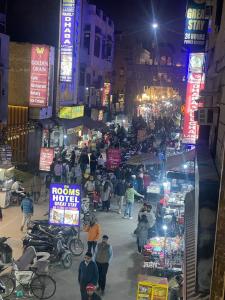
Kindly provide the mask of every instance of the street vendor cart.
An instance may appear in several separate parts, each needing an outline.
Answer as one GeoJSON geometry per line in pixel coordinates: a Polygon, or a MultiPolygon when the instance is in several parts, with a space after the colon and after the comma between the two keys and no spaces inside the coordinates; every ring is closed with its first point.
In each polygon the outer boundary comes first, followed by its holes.
{"type": "Polygon", "coordinates": [[[138,283],[137,300],[167,300],[168,298],[168,282],[167,278],[154,277],[154,276],[139,275],[138,278],[138,283]]]}

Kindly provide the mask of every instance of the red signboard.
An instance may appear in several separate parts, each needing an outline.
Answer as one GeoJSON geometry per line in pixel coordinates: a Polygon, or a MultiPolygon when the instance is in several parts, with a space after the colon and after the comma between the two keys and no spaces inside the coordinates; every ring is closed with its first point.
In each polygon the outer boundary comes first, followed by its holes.
{"type": "Polygon", "coordinates": [[[109,105],[111,85],[110,83],[104,83],[104,86],[102,94],[102,104],[103,106],[107,106],[109,105]]]}
{"type": "Polygon", "coordinates": [[[39,170],[44,171],[50,171],[50,167],[53,161],[54,155],[54,149],[52,148],[41,148],[40,155],[39,170]]]}
{"type": "Polygon", "coordinates": [[[108,148],[107,155],[107,167],[109,170],[113,170],[117,168],[121,163],[121,153],[120,149],[116,149],[110,148],[109,150],[108,148]]]}
{"type": "Polygon", "coordinates": [[[186,99],[184,116],[183,139],[183,143],[195,144],[198,137],[198,125],[194,118],[194,112],[199,108],[198,102],[200,91],[204,89],[205,81],[205,74],[203,69],[204,65],[204,53],[190,53],[189,68],[187,88],[186,99]]]}
{"type": "Polygon", "coordinates": [[[31,56],[31,63],[30,86],[30,91],[29,106],[32,107],[44,107],[48,106],[48,94],[49,72],[49,59],[50,49],[48,46],[38,45],[32,45],[31,56]]]}

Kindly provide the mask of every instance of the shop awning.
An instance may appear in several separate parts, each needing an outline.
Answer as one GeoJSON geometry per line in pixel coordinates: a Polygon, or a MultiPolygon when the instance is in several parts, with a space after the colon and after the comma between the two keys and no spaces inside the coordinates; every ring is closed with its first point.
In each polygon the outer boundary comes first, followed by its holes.
{"type": "Polygon", "coordinates": [[[69,129],[81,126],[83,126],[89,129],[94,129],[98,130],[106,128],[106,124],[100,121],[95,121],[88,117],[84,116],[85,117],[82,117],[74,119],[58,119],[57,123],[62,126],[66,129],[69,129]]]}
{"type": "MultiPolygon", "coordinates": [[[[178,167],[182,166],[185,162],[194,160],[195,156],[195,150],[191,150],[191,151],[184,152],[184,153],[171,156],[167,157],[166,166],[166,170],[170,170],[175,168],[178,167]]],[[[134,157],[130,158],[127,162],[128,165],[142,165],[140,164],[147,165],[160,164],[160,162],[159,158],[152,153],[143,153],[143,154],[132,156],[134,157]]]]}
{"type": "Polygon", "coordinates": [[[183,153],[171,156],[168,157],[166,163],[166,170],[169,170],[181,167],[184,164],[188,161],[193,161],[195,158],[195,149],[189,151],[187,151],[183,153]]]}
{"type": "Polygon", "coordinates": [[[130,165],[148,165],[159,164],[160,162],[160,160],[152,153],[142,153],[144,154],[136,155],[134,156],[127,161],[127,164],[130,165]]]}

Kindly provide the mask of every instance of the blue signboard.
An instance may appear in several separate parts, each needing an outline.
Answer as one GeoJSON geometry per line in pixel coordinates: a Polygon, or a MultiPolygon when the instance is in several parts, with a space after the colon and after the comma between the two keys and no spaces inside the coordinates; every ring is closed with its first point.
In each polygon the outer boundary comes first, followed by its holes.
{"type": "Polygon", "coordinates": [[[53,183],[50,187],[49,216],[49,223],[55,225],[80,226],[80,217],[81,195],[81,187],[78,185],[70,185],[57,183],[53,183]]]}
{"type": "Polygon", "coordinates": [[[60,51],[60,81],[63,82],[72,82],[73,64],[73,50],[74,38],[75,16],[75,0],[62,0],[61,24],[61,28],[60,51]]]}
{"type": "Polygon", "coordinates": [[[185,29],[184,44],[188,46],[189,47],[191,52],[200,52],[204,50],[205,46],[208,29],[208,20],[206,17],[206,0],[188,0],[186,15],[185,29]]]}

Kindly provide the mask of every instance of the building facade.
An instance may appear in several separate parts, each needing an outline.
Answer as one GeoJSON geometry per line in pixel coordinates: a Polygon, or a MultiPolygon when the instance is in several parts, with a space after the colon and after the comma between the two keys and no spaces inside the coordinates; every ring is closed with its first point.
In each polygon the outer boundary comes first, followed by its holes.
{"type": "Polygon", "coordinates": [[[86,0],[84,0],[82,18],[82,33],[81,37],[80,60],[79,92],[78,101],[86,104],[86,106],[99,109],[110,107],[110,89],[112,77],[113,60],[114,52],[114,23],[105,13],[94,5],[89,4],[86,0]]]}
{"type": "Polygon", "coordinates": [[[224,194],[225,188],[224,179],[225,181],[224,172],[225,136],[225,54],[224,50],[225,32],[225,0],[214,0],[212,4],[213,6],[210,33],[207,48],[207,61],[206,84],[206,88],[202,93],[200,101],[201,101],[204,107],[199,110],[199,111],[204,118],[199,118],[199,122],[201,126],[207,134],[209,148],[215,163],[217,172],[220,178],[220,193],[218,203],[217,221],[216,230],[213,267],[211,285],[210,296],[210,300],[225,299],[225,255],[224,251],[225,247],[224,234],[225,219],[224,215],[225,209],[225,198],[224,194]]]}
{"type": "Polygon", "coordinates": [[[120,107],[121,99],[123,97],[125,104],[125,112],[131,116],[135,113],[137,104],[138,95],[143,94],[146,88],[157,87],[165,87],[172,88],[178,91],[182,100],[184,100],[185,88],[185,69],[182,63],[174,60],[175,52],[170,45],[159,45],[157,49],[153,46],[148,49],[144,48],[141,41],[131,39],[124,33],[118,32],[116,36],[115,59],[114,67],[113,88],[115,106],[120,107]]]}
{"type": "Polygon", "coordinates": [[[9,36],[5,34],[6,32],[6,1],[2,0],[0,2],[0,128],[2,128],[6,125],[7,121],[8,95],[8,79],[9,59],[9,36]]]}
{"type": "Polygon", "coordinates": [[[7,130],[8,142],[12,148],[13,158],[13,162],[17,164],[26,164],[30,162],[34,163],[39,160],[39,152],[41,141],[41,136],[40,131],[36,125],[41,120],[49,119],[52,115],[54,75],[54,48],[47,45],[35,45],[27,43],[22,43],[10,42],[9,53],[10,53],[9,62],[9,71],[8,116],[7,130]]]}

